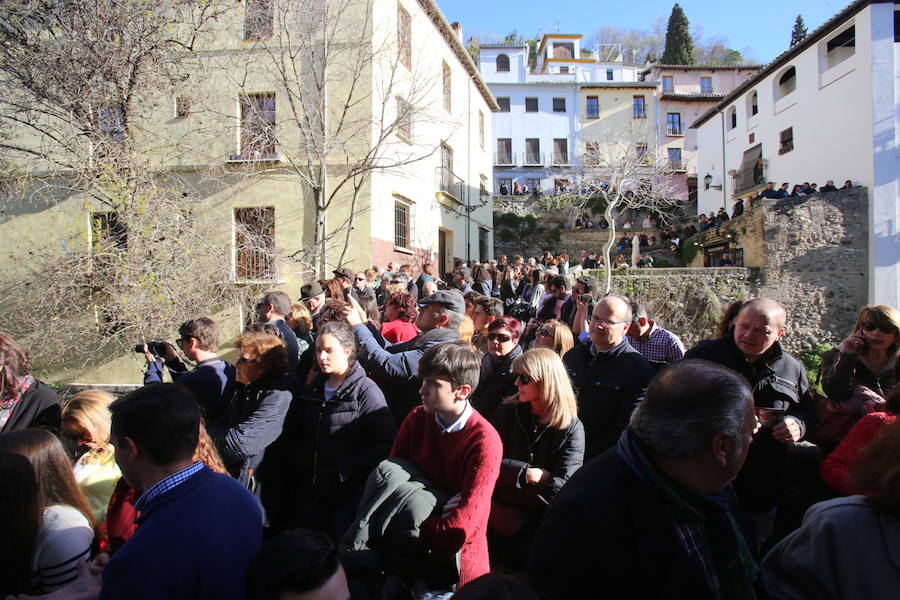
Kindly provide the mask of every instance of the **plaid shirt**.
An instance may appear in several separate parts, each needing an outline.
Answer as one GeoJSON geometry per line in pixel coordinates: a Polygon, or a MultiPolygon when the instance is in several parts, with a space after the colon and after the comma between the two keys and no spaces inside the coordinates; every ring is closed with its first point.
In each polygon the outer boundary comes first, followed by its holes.
{"type": "Polygon", "coordinates": [[[173,489],[201,470],[204,466],[202,462],[198,460],[188,467],[184,469],[166,477],[148,488],[137,501],[134,506],[136,510],[141,511],[146,503],[158,496],[173,489]]]}
{"type": "Polygon", "coordinates": [[[721,589],[714,559],[707,538],[702,529],[695,524],[678,522],[670,513],[675,523],[675,529],[681,543],[691,561],[700,567],[707,583],[716,598],[721,598],[721,589]]]}
{"type": "Polygon", "coordinates": [[[681,340],[674,334],[660,327],[656,326],[654,322],[650,321],[651,327],[647,333],[639,337],[627,337],[633,347],[649,361],[668,362],[674,362],[681,359],[685,353],[685,348],[681,340]]]}

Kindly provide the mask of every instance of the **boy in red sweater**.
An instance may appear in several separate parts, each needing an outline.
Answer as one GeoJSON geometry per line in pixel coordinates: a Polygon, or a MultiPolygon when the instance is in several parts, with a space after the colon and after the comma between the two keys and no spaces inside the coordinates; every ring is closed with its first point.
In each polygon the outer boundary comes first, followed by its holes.
{"type": "Polygon", "coordinates": [[[460,586],[490,570],[486,532],[492,495],[502,459],[502,441],[493,426],[470,405],[468,398],[478,383],[481,361],[479,353],[467,343],[443,343],[429,348],[422,356],[419,366],[422,406],[417,407],[403,420],[389,457],[410,459],[437,488],[452,496],[444,506],[442,516],[433,515],[422,524],[421,535],[429,551],[437,555],[452,555],[460,551],[460,586]]]}

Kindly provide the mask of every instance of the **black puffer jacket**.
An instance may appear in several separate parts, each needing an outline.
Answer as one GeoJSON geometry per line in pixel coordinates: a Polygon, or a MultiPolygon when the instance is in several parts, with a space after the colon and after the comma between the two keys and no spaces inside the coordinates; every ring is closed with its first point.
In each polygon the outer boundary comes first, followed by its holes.
{"type": "Polygon", "coordinates": [[[636,404],[644,392],[655,371],[645,358],[628,343],[626,338],[619,345],[609,350],[592,353],[592,342],[578,343],[564,355],[563,360],[577,392],[579,416],[584,426],[585,434],[585,461],[614,446],[625,427],[636,404]]]}
{"type": "Polygon", "coordinates": [[[387,456],[396,434],[396,428],[382,392],[358,363],[354,363],[343,382],[338,386],[330,400],[325,400],[326,375],[319,375],[308,389],[300,395],[301,406],[297,410],[298,421],[290,424],[287,432],[295,437],[294,457],[298,482],[309,491],[321,497],[332,495],[341,487],[362,487],[371,470],[387,456]]]}
{"type": "Polygon", "coordinates": [[[537,424],[530,410],[530,405],[525,403],[503,403],[496,409],[492,421],[503,442],[503,458],[500,472],[494,493],[494,498],[506,504],[528,509],[545,507],[568,480],[571,475],[582,466],[584,455],[584,426],[576,417],[564,431],[537,424]],[[550,472],[552,476],[548,481],[538,484],[526,484],[525,470],[532,467],[540,468],[550,472]]]}
{"type": "Polygon", "coordinates": [[[283,434],[266,456],[266,469],[263,482],[263,501],[274,526],[278,529],[300,525],[316,528],[337,536],[352,518],[366,479],[374,467],[387,456],[396,433],[395,424],[382,392],[358,363],[354,363],[347,376],[334,392],[331,400],[325,400],[324,387],[328,376],[320,374],[308,388],[299,394],[286,420],[283,434]]]}
{"type": "Polygon", "coordinates": [[[516,375],[512,369],[512,363],[515,358],[521,355],[523,351],[521,347],[517,345],[508,355],[497,357],[490,354],[485,354],[482,363],[478,385],[470,398],[473,407],[487,419],[490,420],[494,412],[504,399],[515,394],[517,390],[515,383],[516,375]]]}

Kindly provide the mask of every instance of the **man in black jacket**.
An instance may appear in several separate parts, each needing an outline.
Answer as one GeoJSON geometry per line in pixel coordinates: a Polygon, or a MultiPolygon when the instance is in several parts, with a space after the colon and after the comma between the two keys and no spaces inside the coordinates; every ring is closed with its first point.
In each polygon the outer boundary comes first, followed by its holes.
{"type": "Polygon", "coordinates": [[[276,326],[284,342],[288,356],[288,372],[293,374],[297,371],[299,360],[299,345],[295,334],[285,322],[285,317],[291,313],[292,305],[291,298],[284,292],[276,291],[265,294],[256,304],[257,317],[260,323],[270,323],[276,326]]]}
{"type": "Polygon", "coordinates": [[[734,484],[743,507],[753,516],[756,525],[758,545],[762,545],[771,532],[775,516],[775,509],[783,495],[786,483],[784,469],[788,446],[803,439],[814,423],[815,413],[805,369],[800,361],[782,349],[779,340],[785,331],[786,315],[784,308],[773,299],[759,298],[745,303],[737,317],[733,328],[722,337],[702,341],[685,354],[685,359],[696,358],[706,359],[731,369],[745,377],[751,385],[756,411],[762,427],[754,436],[754,444],[744,468],[734,484]]]}
{"type": "Polygon", "coordinates": [[[563,599],[602,596],[603,591],[625,591],[628,598],[714,599],[719,598],[752,598],[757,568],[734,514],[734,495],[728,484],[740,470],[751,444],[755,422],[751,394],[744,380],[729,370],[705,361],[680,361],[664,368],[648,387],[646,397],[631,417],[630,425],[616,445],[579,469],[555,497],[540,526],[527,572],[544,599],[563,599]]]}
{"type": "Polygon", "coordinates": [[[625,335],[631,324],[632,319],[630,301],[622,295],[608,294],[597,303],[591,316],[588,341],[577,343],[564,357],[564,363],[578,392],[578,414],[584,425],[585,433],[585,461],[614,445],[625,427],[633,409],[655,371],[645,358],[630,345],[625,335]]]}

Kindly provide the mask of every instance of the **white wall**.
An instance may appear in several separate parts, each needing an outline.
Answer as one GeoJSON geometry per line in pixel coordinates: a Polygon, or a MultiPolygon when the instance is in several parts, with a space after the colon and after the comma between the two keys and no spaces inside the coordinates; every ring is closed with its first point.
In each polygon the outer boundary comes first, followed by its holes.
{"type": "Polygon", "coordinates": [[[830,178],[839,186],[847,179],[870,189],[870,300],[900,306],[900,245],[898,241],[897,177],[899,172],[896,146],[897,100],[897,50],[893,41],[893,4],[874,4],[865,8],[836,30],[757,83],[725,108],[725,162],[723,168],[721,146],[721,112],[700,126],[698,134],[698,211],[708,212],[723,205],[722,192],[704,189],[703,178],[708,171],[716,184],[724,182],[729,204],[733,192],[727,170],[739,168],[744,151],[756,144],[762,143],[762,157],[767,160],[766,179],[777,184],[815,182],[822,186],[830,178]],[[855,27],[856,46],[854,55],[829,68],[825,50],[828,40],[852,23],[855,27]],[[790,65],[797,69],[796,90],[781,99],[774,98],[779,78],[790,65]],[[793,128],[794,149],[779,156],[780,131],[793,128]],[[748,119],[748,98],[754,90],[758,92],[759,114],[748,119]],[[732,106],[737,112],[737,127],[731,130],[727,115],[732,106]],[[752,133],[756,138],[752,144],[747,137],[752,133]]]}

